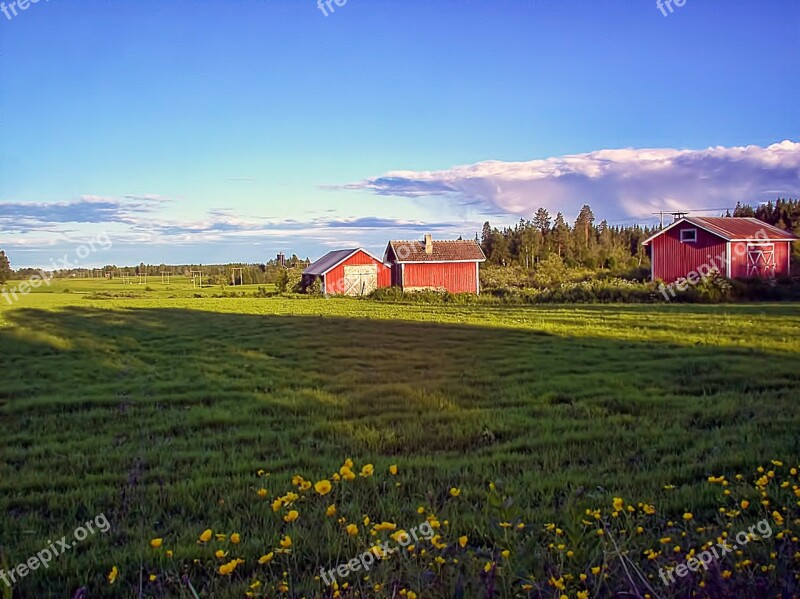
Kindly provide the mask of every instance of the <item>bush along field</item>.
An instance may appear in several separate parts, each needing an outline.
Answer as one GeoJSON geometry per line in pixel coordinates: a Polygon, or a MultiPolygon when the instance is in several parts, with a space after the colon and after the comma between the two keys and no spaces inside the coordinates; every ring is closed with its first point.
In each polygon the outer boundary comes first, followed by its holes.
{"type": "Polygon", "coordinates": [[[370,597],[789,597],[797,595],[800,443],[798,309],[794,304],[545,306],[435,305],[342,299],[267,297],[100,297],[92,293],[34,293],[0,309],[0,417],[3,423],[0,447],[0,570],[17,572],[9,587],[1,580],[4,599],[51,597],[285,597],[289,598],[370,597]],[[34,570],[25,565],[47,547],[58,551],[34,570]]]}

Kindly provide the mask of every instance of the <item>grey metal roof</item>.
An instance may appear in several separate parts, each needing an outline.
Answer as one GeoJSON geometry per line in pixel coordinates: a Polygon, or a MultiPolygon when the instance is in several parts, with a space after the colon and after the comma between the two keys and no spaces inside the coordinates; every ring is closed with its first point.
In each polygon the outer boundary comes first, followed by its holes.
{"type": "Polygon", "coordinates": [[[320,276],[324,274],[339,263],[351,255],[359,250],[359,247],[353,249],[335,250],[328,253],[308,266],[303,272],[304,275],[311,275],[320,276]]]}

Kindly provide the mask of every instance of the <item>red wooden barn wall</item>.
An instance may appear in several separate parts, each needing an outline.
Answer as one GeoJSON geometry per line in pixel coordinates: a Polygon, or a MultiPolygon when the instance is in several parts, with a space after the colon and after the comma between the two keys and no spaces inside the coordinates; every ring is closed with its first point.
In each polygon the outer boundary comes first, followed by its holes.
{"type": "Polygon", "coordinates": [[[325,278],[325,292],[329,294],[339,294],[344,292],[344,267],[347,265],[363,265],[376,264],[378,276],[377,284],[378,288],[382,288],[391,286],[391,270],[381,262],[373,258],[362,251],[358,251],[340,264],[326,273],[325,278]]]}
{"type": "Polygon", "coordinates": [[[659,279],[669,283],[673,282],[702,266],[701,273],[710,267],[716,266],[725,277],[726,271],[725,265],[727,242],[723,239],[697,227],[693,227],[687,223],[673,228],[651,241],[651,255],[653,279],[659,279]],[[697,228],[697,241],[680,243],[680,229],[697,228]]]}
{"type": "Polygon", "coordinates": [[[770,243],[774,244],[775,270],[775,276],[782,276],[789,275],[789,270],[790,242],[773,241],[757,239],[751,242],[731,242],[732,261],[731,268],[731,278],[748,278],[748,265],[747,246],[750,244],[770,243]]]}
{"type": "MultiPolygon", "coordinates": [[[[443,288],[452,293],[477,293],[477,275],[478,263],[472,262],[450,262],[446,263],[406,263],[404,267],[403,288],[443,288]]],[[[401,265],[394,267],[400,269],[401,265]]]]}

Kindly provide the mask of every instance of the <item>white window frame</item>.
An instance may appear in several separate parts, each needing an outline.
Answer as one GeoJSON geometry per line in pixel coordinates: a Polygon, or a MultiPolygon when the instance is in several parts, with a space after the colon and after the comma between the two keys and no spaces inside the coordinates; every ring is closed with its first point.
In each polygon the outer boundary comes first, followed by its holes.
{"type": "Polygon", "coordinates": [[[680,229],[680,243],[697,243],[697,228],[686,228],[684,229],[680,229]],[[687,233],[691,233],[692,235],[690,239],[687,239],[685,235],[687,233]]]}

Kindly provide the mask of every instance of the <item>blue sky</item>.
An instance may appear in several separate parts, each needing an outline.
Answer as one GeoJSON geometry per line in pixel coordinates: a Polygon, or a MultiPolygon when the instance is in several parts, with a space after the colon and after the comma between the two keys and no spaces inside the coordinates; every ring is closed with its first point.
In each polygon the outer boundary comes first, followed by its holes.
{"type": "Polygon", "coordinates": [[[530,0],[526,1],[350,0],[325,17],[314,0],[80,0],[41,0],[9,19],[0,14],[0,243],[16,266],[45,265],[81,240],[106,232],[114,242],[112,250],[86,258],[86,265],[180,262],[265,261],[281,250],[315,258],[332,248],[362,245],[379,253],[389,238],[473,236],[485,219],[500,226],[531,215],[540,204],[573,218],[581,204],[590,202],[597,216],[616,223],[649,222],[653,209],[712,208],[800,194],[800,54],[794,47],[800,31],[800,4],[794,0],[746,1],[688,0],[665,18],[654,0],[530,0]]]}

